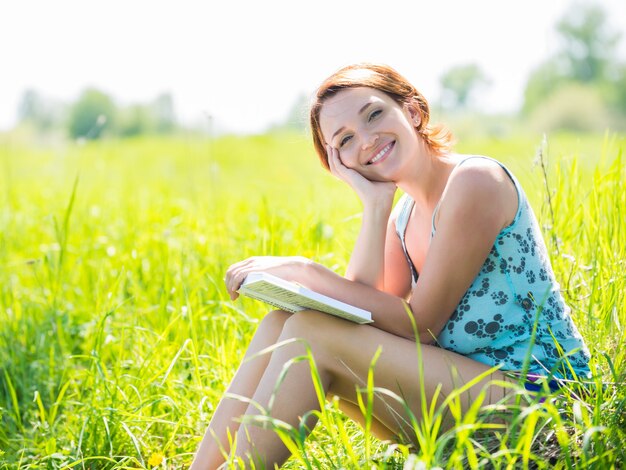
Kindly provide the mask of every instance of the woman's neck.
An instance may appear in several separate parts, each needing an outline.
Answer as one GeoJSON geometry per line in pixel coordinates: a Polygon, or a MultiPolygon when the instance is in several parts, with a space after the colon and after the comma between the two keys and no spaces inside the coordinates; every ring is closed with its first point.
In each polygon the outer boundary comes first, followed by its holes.
{"type": "Polygon", "coordinates": [[[451,153],[439,154],[428,153],[424,152],[421,156],[415,159],[414,163],[397,183],[397,186],[405,192],[408,193],[418,206],[430,212],[434,210],[440,199],[445,188],[450,175],[452,171],[460,159],[459,155],[451,153]]]}

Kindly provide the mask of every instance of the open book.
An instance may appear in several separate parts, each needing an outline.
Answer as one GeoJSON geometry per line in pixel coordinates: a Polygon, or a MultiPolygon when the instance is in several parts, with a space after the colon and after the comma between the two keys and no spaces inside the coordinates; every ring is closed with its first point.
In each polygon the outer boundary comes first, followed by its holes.
{"type": "Polygon", "coordinates": [[[279,278],[270,274],[259,272],[253,272],[248,274],[238,291],[241,294],[267,303],[287,311],[294,312],[306,309],[316,310],[337,316],[358,323],[372,323],[371,313],[367,311],[350,305],[313,291],[302,286],[279,278]]]}

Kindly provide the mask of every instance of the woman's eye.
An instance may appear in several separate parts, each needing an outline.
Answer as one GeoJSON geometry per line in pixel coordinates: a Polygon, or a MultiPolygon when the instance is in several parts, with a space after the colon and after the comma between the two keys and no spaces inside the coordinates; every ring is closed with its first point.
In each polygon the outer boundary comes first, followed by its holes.
{"type": "Polygon", "coordinates": [[[349,136],[345,136],[340,142],[340,146],[342,147],[345,144],[350,140],[352,136],[348,135],[349,136]]]}
{"type": "Polygon", "coordinates": [[[368,121],[370,121],[374,119],[379,116],[382,112],[382,110],[375,110],[377,111],[373,111],[369,116],[368,121]]]}

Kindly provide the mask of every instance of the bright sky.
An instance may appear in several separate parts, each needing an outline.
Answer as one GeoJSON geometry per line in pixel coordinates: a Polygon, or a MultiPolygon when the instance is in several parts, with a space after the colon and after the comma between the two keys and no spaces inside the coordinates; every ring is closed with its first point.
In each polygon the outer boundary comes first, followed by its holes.
{"type": "MultiPolygon", "coordinates": [[[[219,129],[235,132],[260,132],[269,125],[283,120],[299,94],[310,94],[325,77],[345,64],[361,61],[377,61],[389,64],[412,81],[431,101],[440,97],[439,79],[451,66],[477,62],[492,82],[482,95],[482,106],[489,111],[515,110],[522,102],[523,86],[530,71],[560,47],[553,26],[564,13],[576,5],[575,0],[528,0],[522,1],[482,0],[263,0],[175,0],[112,0],[96,2],[91,0],[0,0],[0,130],[14,125],[18,102],[25,88],[34,88],[45,96],[62,101],[73,101],[84,87],[94,86],[112,95],[120,105],[151,100],[161,92],[172,92],[178,117],[186,123],[201,123],[210,114],[219,129]]],[[[613,30],[623,30],[626,17],[625,0],[597,0],[610,14],[613,30]]],[[[622,38],[622,58],[626,40],[622,38]]]]}

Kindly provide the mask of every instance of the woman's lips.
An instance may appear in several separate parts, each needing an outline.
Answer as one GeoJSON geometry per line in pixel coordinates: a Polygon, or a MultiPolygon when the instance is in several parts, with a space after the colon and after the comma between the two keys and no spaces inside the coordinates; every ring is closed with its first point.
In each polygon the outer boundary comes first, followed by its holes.
{"type": "Polygon", "coordinates": [[[395,141],[391,141],[386,145],[369,161],[368,161],[367,165],[373,165],[378,164],[385,160],[389,155],[393,149],[395,145],[395,141]]]}

